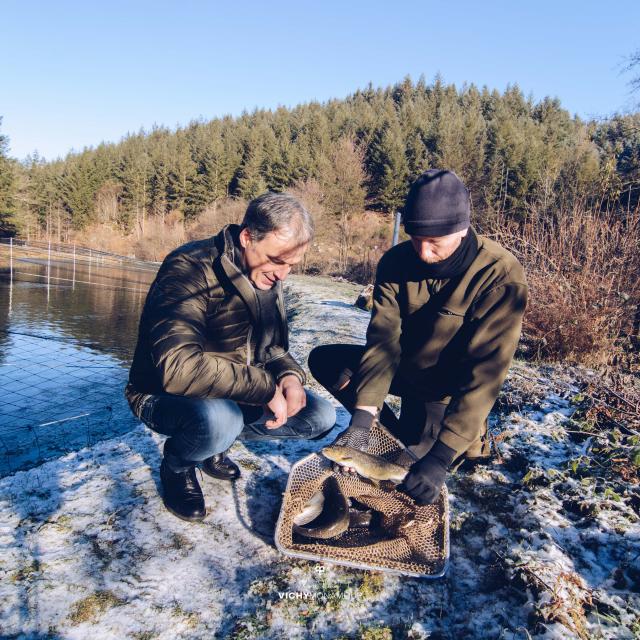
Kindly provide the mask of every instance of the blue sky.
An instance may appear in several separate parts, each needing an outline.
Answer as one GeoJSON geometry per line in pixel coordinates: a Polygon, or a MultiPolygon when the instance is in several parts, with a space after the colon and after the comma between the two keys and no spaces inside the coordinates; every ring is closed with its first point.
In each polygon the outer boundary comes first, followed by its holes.
{"type": "Polygon", "coordinates": [[[301,102],[345,96],[370,82],[379,87],[399,81],[407,74],[432,80],[436,73],[459,86],[465,81],[502,90],[512,82],[537,99],[546,95],[557,96],[568,110],[583,117],[602,117],[634,107],[627,83],[630,75],[619,73],[626,56],[639,47],[640,2],[623,0],[607,3],[569,0],[514,2],[359,1],[287,2],[122,1],[94,2],[4,0],[0,1],[0,132],[10,137],[10,154],[20,159],[36,149],[48,159],[106,141],[118,141],[125,133],[158,124],[174,127],[194,119],[234,114],[257,107],[293,106],[301,102]]]}

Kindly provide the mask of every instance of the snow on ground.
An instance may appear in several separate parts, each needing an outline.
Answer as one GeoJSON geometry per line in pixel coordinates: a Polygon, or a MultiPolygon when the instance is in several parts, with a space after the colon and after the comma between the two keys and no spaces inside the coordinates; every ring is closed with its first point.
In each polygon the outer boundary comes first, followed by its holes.
{"type": "MultiPolygon", "coordinates": [[[[634,488],[603,479],[588,461],[595,439],[584,437],[571,419],[577,389],[570,373],[555,367],[533,367],[516,362],[491,420],[501,457],[489,466],[459,472],[448,480],[451,504],[451,565],[445,578],[429,581],[287,558],[274,549],[273,532],[291,464],[334,438],[313,442],[235,442],[231,455],[242,467],[242,476],[234,485],[202,476],[209,514],[203,523],[189,524],[174,517],[163,508],[158,492],[161,437],[140,425],[130,432],[0,480],[0,636],[32,638],[352,638],[379,640],[395,638],[640,638],[640,529],[634,488]]],[[[296,277],[289,287],[293,348],[301,358],[316,344],[337,341],[363,342],[368,315],[350,306],[356,291],[352,284],[296,277]]],[[[346,425],[346,413],[339,412],[339,424],[346,425]]]]}

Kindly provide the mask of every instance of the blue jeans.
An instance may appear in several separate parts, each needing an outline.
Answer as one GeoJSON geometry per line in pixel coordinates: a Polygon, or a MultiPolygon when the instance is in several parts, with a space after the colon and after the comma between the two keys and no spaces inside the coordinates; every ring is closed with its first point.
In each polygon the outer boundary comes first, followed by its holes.
{"type": "Polygon", "coordinates": [[[264,423],[273,417],[271,413],[267,413],[260,407],[244,405],[228,399],[197,398],[167,394],[151,395],[143,403],[140,412],[140,418],[145,425],[157,432],[169,436],[165,444],[164,455],[168,466],[175,472],[183,471],[216,454],[226,451],[237,438],[241,440],[261,440],[285,438],[315,439],[323,437],[332,429],[336,421],[335,409],[331,403],[312,392],[305,390],[307,399],[306,406],[279,428],[268,429],[264,423]]]}

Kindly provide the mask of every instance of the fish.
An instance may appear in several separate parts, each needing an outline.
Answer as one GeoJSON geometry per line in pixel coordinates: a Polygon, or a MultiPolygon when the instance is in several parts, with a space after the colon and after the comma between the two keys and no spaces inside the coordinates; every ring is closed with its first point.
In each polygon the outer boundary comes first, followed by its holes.
{"type": "Polygon", "coordinates": [[[349,528],[370,528],[374,514],[373,510],[365,510],[355,509],[351,508],[349,514],[350,520],[349,524],[349,528]]]}
{"type": "MultiPolygon", "coordinates": [[[[326,539],[338,536],[348,529],[350,520],[349,511],[350,506],[347,498],[343,493],[336,478],[328,475],[320,490],[323,498],[321,511],[314,519],[302,524],[296,523],[294,517],[293,530],[297,533],[310,538],[326,539]]],[[[308,510],[307,506],[311,500],[307,504],[299,516],[307,510],[307,515],[317,508],[318,498],[308,510]]]]}
{"type": "Polygon", "coordinates": [[[390,535],[394,537],[406,535],[408,531],[417,524],[415,508],[402,499],[398,499],[389,495],[384,497],[371,495],[359,495],[358,501],[372,509],[375,517],[371,518],[370,529],[373,533],[390,535]]]}
{"type": "Polygon", "coordinates": [[[322,454],[330,460],[342,466],[355,468],[359,475],[377,484],[383,481],[390,481],[397,484],[403,481],[408,471],[402,466],[389,462],[383,458],[348,446],[330,445],[321,450],[322,454]]]}
{"type": "Polygon", "coordinates": [[[322,512],[325,500],[322,489],[320,489],[311,496],[302,509],[293,519],[293,523],[297,525],[304,525],[315,519],[322,512]]]}
{"type": "Polygon", "coordinates": [[[435,515],[432,510],[424,506],[416,507],[411,498],[398,492],[386,496],[364,495],[358,495],[358,501],[364,505],[374,510],[376,518],[372,518],[370,529],[372,535],[380,535],[405,538],[410,546],[418,555],[424,552],[424,542],[433,537],[437,528],[441,525],[441,519],[435,515]]]}

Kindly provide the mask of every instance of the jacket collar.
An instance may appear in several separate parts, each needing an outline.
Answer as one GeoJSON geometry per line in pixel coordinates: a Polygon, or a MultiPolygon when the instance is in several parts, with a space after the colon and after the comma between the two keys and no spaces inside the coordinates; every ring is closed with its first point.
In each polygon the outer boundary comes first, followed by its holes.
{"type": "MultiPolygon", "coordinates": [[[[233,259],[234,255],[234,245],[240,230],[239,225],[232,224],[224,226],[214,238],[214,244],[217,250],[217,255],[214,259],[214,270],[218,264],[228,282],[242,299],[245,303],[250,313],[252,324],[257,325],[259,321],[259,309],[257,297],[252,283],[236,265],[233,259]]],[[[217,277],[220,281],[220,273],[217,277]]]]}
{"type": "MultiPolygon", "coordinates": [[[[239,224],[229,224],[222,228],[220,232],[214,237],[214,244],[217,250],[217,256],[214,260],[214,269],[217,262],[229,282],[246,304],[252,319],[252,324],[258,325],[260,320],[259,315],[259,305],[255,288],[247,276],[239,269],[234,260],[234,254],[239,244],[238,238],[241,228],[239,224]]],[[[282,282],[278,281],[276,285],[279,308],[284,324],[286,325],[284,310],[282,282]]]]}

